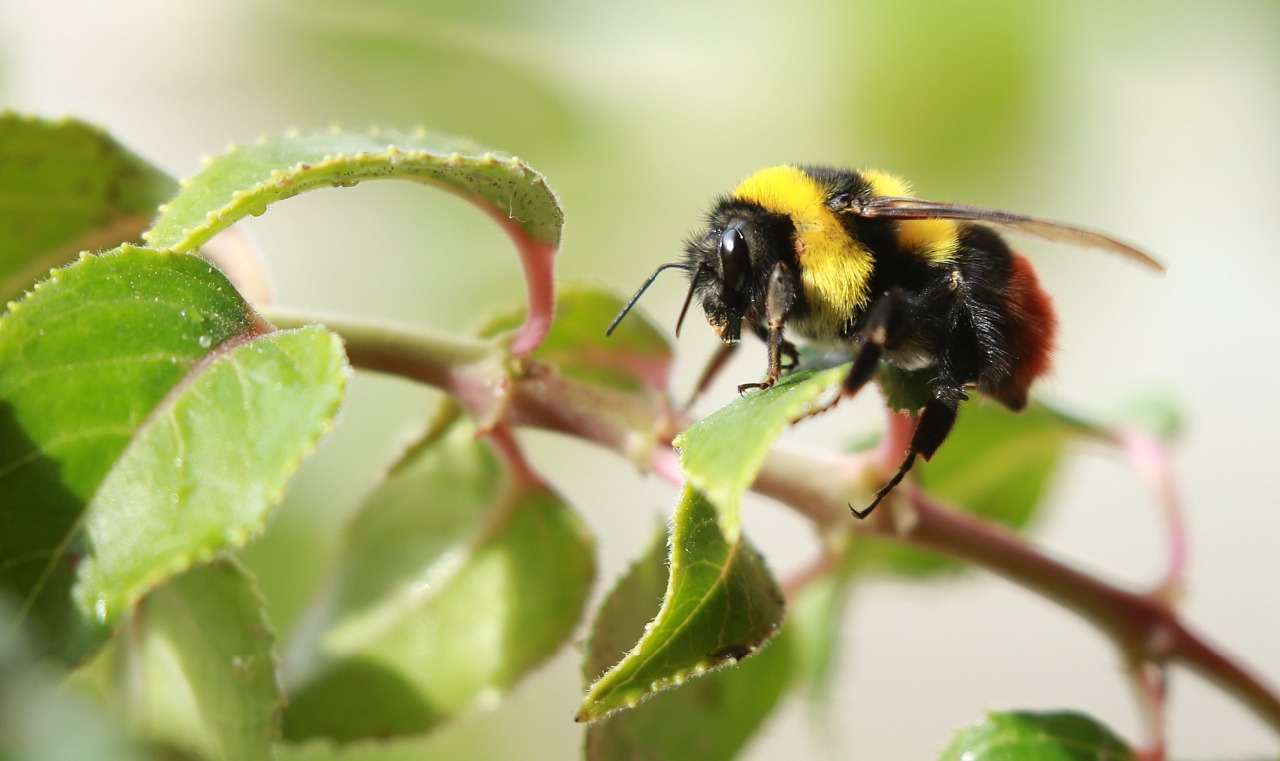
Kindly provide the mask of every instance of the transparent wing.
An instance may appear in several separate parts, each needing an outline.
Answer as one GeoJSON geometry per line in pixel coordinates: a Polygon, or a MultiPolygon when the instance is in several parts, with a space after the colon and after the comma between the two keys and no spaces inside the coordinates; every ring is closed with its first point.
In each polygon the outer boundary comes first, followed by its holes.
{"type": "Polygon", "coordinates": [[[1101,249],[1117,253],[1159,271],[1165,270],[1162,264],[1141,250],[1107,235],[1090,229],[1052,220],[995,209],[905,197],[891,197],[883,196],[861,201],[852,201],[846,210],[860,216],[870,218],[917,219],[950,219],[979,222],[1019,235],[1031,236],[1054,242],[1101,249]]]}

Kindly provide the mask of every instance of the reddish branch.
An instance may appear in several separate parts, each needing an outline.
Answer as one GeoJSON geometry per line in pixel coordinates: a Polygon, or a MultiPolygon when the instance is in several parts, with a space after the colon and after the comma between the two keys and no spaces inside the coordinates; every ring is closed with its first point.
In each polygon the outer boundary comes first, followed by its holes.
{"type": "MultiPolygon", "coordinates": [[[[1231,694],[1280,732],[1280,696],[1261,680],[1186,625],[1172,606],[1170,588],[1181,584],[1185,551],[1181,526],[1166,470],[1152,464],[1151,452],[1131,440],[1119,440],[1156,488],[1170,515],[1171,556],[1166,580],[1152,594],[1130,591],[1090,575],[1049,556],[1017,534],[1001,526],[945,506],[917,488],[902,486],[903,497],[868,521],[856,521],[847,513],[847,495],[864,490],[869,473],[895,464],[898,440],[909,434],[909,422],[895,418],[884,443],[868,456],[805,456],[774,450],[766,460],[752,489],[796,509],[824,530],[859,530],[944,553],[1000,575],[1073,610],[1109,636],[1118,647],[1138,685],[1153,737],[1144,757],[1162,758],[1163,670],[1167,664],[1185,665],[1231,694]]],[[[349,355],[356,367],[401,375],[437,386],[461,401],[482,423],[545,428],[589,440],[629,458],[641,468],[672,474],[671,438],[690,422],[664,400],[651,395],[617,393],[560,376],[550,367],[527,358],[514,364],[501,362],[494,344],[444,339],[394,326],[331,319],[322,321],[347,339],[349,355]]],[[[315,320],[274,311],[266,316],[279,325],[296,325],[315,320]]]]}

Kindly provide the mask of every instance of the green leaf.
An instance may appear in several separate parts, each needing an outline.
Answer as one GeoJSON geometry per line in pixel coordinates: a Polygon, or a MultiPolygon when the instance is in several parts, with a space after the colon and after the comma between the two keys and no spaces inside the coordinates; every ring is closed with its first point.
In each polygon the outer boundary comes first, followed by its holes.
{"type": "Polygon", "coordinates": [[[420,131],[409,133],[375,130],[359,132],[337,130],[316,134],[296,134],[263,139],[253,145],[233,147],[228,153],[208,161],[203,171],[183,181],[179,194],[161,209],[161,216],[144,237],[151,246],[188,252],[244,216],[262,214],[270,204],[319,187],[348,187],[369,179],[403,179],[434,185],[476,204],[498,222],[515,242],[525,269],[530,305],[528,321],[511,343],[511,351],[521,355],[539,344],[551,322],[554,294],[552,258],[559,245],[563,216],[558,200],[540,173],[518,158],[484,148],[469,141],[420,131]]]}
{"type": "MultiPolygon", "coordinates": [[[[1084,427],[1037,402],[1021,412],[1013,412],[992,401],[978,398],[963,404],[955,428],[931,461],[917,464],[913,471],[924,491],[952,505],[1016,529],[1030,524],[1048,491],[1070,439],[1089,433],[1084,427]]],[[[864,565],[876,564],[896,573],[918,576],[962,569],[961,563],[934,553],[876,537],[858,537],[856,552],[864,565]]]]}
{"type": "Polygon", "coordinates": [[[520,227],[531,239],[558,245],[563,218],[558,201],[540,173],[518,158],[491,150],[467,140],[420,130],[408,133],[387,130],[333,131],[266,138],[248,146],[233,146],[225,155],[207,160],[204,170],[182,181],[181,191],[162,210],[154,226],[143,235],[150,246],[187,251],[198,246],[242,217],[261,214],[268,205],[320,187],[346,187],[372,179],[404,179],[437,185],[482,206],[491,213],[520,227]]]}
{"type": "Polygon", "coordinates": [[[833,677],[839,672],[838,653],[845,639],[844,614],[847,608],[857,567],[857,551],[848,551],[852,544],[846,541],[834,566],[822,573],[810,577],[794,596],[793,602],[789,606],[785,633],[793,639],[796,678],[804,685],[810,709],[816,720],[825,721],[830,714],[829,692],[833,677]]]}
{"type": "Polygon", "coordinates": [[[1030,759],[1037,761],[1124,761],[1137,758],[1131,748],[1106,727],[1092,718],[1076,713],[992,712],[981,724],[959,731],[940,757],[941,761],[1004,761],[1030,759]]]}
{"type": "Polygon", "coordinates": [[[73,119],[46,120],[5,112],[0,113],[0,304],[16,297],[50,269],[73,259],[80,251],[110,248],[138,237],[155,216],[157,206],[175,192],[178,184],[97,128],[73,119]]]}
{"type": "Polygon", "coordinates": [[[23,600],[23,612],[43,626],[41,640],[72,662],[85,656],[131,604],[165,579],[226,548],[240,546],[259,530],[294,469],[332,423],[348,373],[338,340],[319,328],[274,332],[260,322],[221,274],[196,257],[126,246],[58,270],[0,320],[0,585],[23,600]]]}
{"type": "Polygon", "coordinates": [[[275,639],[263,610],[264,603],[251,577],[235,562],[225,558],[178,575],[146,596],[121,627],[119,635],[89,664],[71,676],[71,683],[90,693],[123,726],[128,726],[136,739],[150,746],[174,749],[193,759],[229,760],[273,759],[272,747],[278,730],[280,698],[276,683],[275,639]]]}
{"type": "Polygon", "coordinates": [[[727,542],[735,543],[740,535],[740,505],[742,495],[754,482],[759,469],[774,441],[788,426],[816,409],[820,399],[828,398],[835,387],[847,372],[847,366],[820,370],[803,370],[783,376],[774,386],[764,391],[750,392],[689,427],[675,439],[674,445],[681,450],[681,467],[689,481],[700,490],[715,507],[720,530],[727,542]]]}
{"type": "Polygon", "coordinates": [[[780,591],[759,554],[743,539],[729,543],[721,533],[712,503],[687,483],[673,522],[670,558],[670,576],[659,612],[635,647],[592,685],[577,714],[577,721],[595,721],[619,709],[633,707],[651,695],[722,666],[731,665],[755,652],[776,632],[782,621],[784,605],[780,591]]]}
{"type": "Polygon", "coordinates": [[[284,717],[284,736],[295,739],[323,736],[343,741],[425,731],[467,709],[503,693],[567,641],[582,613],[594,574],[593,542],[577,516],[560,498],[503,460],[487,439],[477,439],[474,427],[450,411],[402,458],[364,504],[350,527],[336,575],[316,604],[308,637],[291,646],[285,672],[290,702],[284,717]]]}
{"type": "MultiPolygon", "coordinates": [[[[672,361],[671,345],[665,336],[641,313],[630,314],[609,337],[604,335],[605,328],[625,303],[613,293],[579,286],[560,289],[556,301],[556,318],[543,342],[529,356],[554,366],[557,373],[589,383],[628,392],[647,391],[666,392],[672,361]]],[[[518,326],[524,317],[524,310],[516,310],[491,320],[480,332],[483,336],[492,336],[518,326]]]]}
{"type": "MultiPolygon", "coordinates": [[[[733,758],[763,723],[764,718],[775,708],[790,682],[791,668],[790,638],[785,630],[762,650],[733,667],[720,669],[660,694],[630,710],[618,713],[588,725],[585,743],[587,758],[593,761],[658,758],[674,761],[713,761],[733,758]]],[[[665,529],[661,528],[651,546],[621,579],[602,604],[593,626],[583,671],[590,678],[605,671],[642,632],[653,613],[653,603],[667,587],[668,575],[665,563],[665,529]]]]}

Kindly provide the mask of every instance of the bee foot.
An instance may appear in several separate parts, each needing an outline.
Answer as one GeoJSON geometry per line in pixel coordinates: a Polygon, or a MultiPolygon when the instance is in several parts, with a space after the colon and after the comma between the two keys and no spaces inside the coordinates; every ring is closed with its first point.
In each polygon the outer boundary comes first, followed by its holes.
{"type": "Polygon", "coordinates": [[[740,395],[745,394],[746,391],[756,389],[763,391],[771,387],[774,383],[776,379],[772,378],[766,378],[763,382],[755,383],[740,384],[737,388],[740,395]]]}

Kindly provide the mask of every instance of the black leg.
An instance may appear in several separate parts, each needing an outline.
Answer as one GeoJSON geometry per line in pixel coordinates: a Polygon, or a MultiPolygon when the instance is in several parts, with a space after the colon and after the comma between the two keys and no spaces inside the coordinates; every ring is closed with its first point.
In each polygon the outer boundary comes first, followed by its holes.
{"type": "Polygon", "coordinates": [[[967,398],[963,391],[953,386],[940,386],[918,417],[916,426],[907,455],[892,478],[876,492],[872,501],[867,507],[861,510],[849,507],[854,516],[860,519],[866,518],[887,495],[902,481],[913,466],[918,455],[929,461],[948,435],[957,420],[959,402],[967,398]]]}
{"type": "MultiPolygon", "coordinates": [[[[887,293],[873,305],[863,329],[863,343],[843,383],[841,396],[853,396],[874,376],[886,347],[892,347],[901,341],[912,323],[916,305],[905,292],[896,289],[887,293]]],[[[929,459],[946,437],[955,421],[958,401],[964,397],[963,393],[948,386],[939,386],[938,390],[920,414],[907,454],[892,478],[876,492],[871,503],[861,511],[849,505],[852,514],[860,519],[866,518],[878,505],[905,477],[919,456],[929,459]]]]}
{"type": "Polygon", "coordinates": [[[849,505],[850,512],[859,519],[865,519],[892,490],[902,481],[913,465],[917,454],[913,449],[908,454],[893,477],[876,492],[872,501],[866,508],[859,510],[849,505]]]}
{"type": "Polygon", "coordinates": [[[790,356],[795,356],[795,347],[784,339],[784,327],[786,319],[795,301],[796,287],[794,276],[785,264],[778,262],[771,270],[766,292],[765,305],[767,336],[768,364],[766,378],[762,383],[741,384],[738,388],[740,394],[752,388],[766,389],[772,386],[780,375],[782,370],[782,356],[785,351],[790,356]]]}

